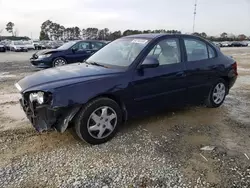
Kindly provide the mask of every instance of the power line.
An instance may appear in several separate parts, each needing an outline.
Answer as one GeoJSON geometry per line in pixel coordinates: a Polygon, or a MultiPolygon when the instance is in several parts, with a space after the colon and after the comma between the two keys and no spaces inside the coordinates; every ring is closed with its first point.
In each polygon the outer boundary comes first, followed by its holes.
{"type": "Polygon", "coordinates": [[[193,34],[195,30],[195,25],[196,15],[197,1],[198,0],[195,0],[194,11],[193,15],[194,13],[193,21],[193,34]]]}

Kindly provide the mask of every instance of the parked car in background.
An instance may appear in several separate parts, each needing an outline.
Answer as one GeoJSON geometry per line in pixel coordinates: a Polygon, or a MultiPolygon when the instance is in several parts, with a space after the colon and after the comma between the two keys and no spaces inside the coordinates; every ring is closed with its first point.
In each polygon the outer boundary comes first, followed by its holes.
{"type": "Polygon", "coordinates": [[[56,49],[64,44],[63,41],[51,41],[49,42],[45,45],[46,49],[56,49]]]}
{"type": "Polygon", "coordinates": [[[6,52],[6,49],[5,44],[0,42],[0,52],[6,52]]]}
{"type": "Polygon", "coordinates": [[[39,40],[33,40],[33,43],[36,50],[37,50],[37,46],[39,45],[39,40]]]}
{"type": "Polygon", "coordinates": [[[3,42],[7,51],[11,51],[10,50],[11,41],[5,41],[3,42]]]}
{"type": "Polygon", "coordinates": [[[234,41],[236,42],[232,42],[231,46],[234,47],[244,47],[248,46],[248,44],[240,41],[234,41]]]}
{"type": "Polygon", "coordinates": [[[221,43],[217,42],[213,42],[218,48],[222,47],[221,43]]]}
{"type": "Polygon", "coordinates": [[[23,41],[24,45],[26,46],[28,50],[35,50],[35,46],[33,42],[34,41],[23,41]]]}
{"type": "Polygon", "coordinates": [[[11,51],[22,52],[20,51],[24,52],[28,52],[28,48],[26,46],[23,42],[24,41],[11,41],[10,46],[9,44],[10,50],[11,51]]]}
{"type": "Polygon", "coordinates": [[[230,45],[230,43],[226,41],[222,42],[221,43],[221,47],[229,47],[230,45]]]}
{"type": "MultiPolygon", "coordinates": [[[[167,108],[187,105],[206,104],[207,107],[215,108],[221,106],[230,89],[235,83],[237,76],[237,64],[235,60],[226,56],[213,44],[201,38],[191,35],[145,34],[124,37],[116,40],[103,47],[84,62],[40,71],[19,81],[16,86],[22,96],[21,105],[35,129],[40,132],[56,128],[60,132],[64,132],[67,128],[70,121],[74,122],[75,130],[79,138],[91,144],[100,144],[112,139],[123,121],[133,117],[146,114],[167,108]]],[[[93,41],[80,41],[65,44],[63,49],[74,50],[71,52],[66,50],[63,54],[69,54],[68,58],[80,49],[84,49],[88,46],[92,46],[93,41]]]]}
{"type": "Polygon", "coordinates": [[[84,61],[86,59],[101,48],[107,44],[101,41],[91,40],[86,40],[84,41],[71,41],[67,43],[56,49],[45,50],[39,51],[33,54],[30,60],[32,65],[41,68],[46,68],[60,66],[67,64],[84,61]]]}
{"type": "Polygon", "coordinates": [[[47,46],[48,41],[39,41],[37,45],[36,44],[36,49],[39,50],[46,49],[46,44],[47,46]]]}

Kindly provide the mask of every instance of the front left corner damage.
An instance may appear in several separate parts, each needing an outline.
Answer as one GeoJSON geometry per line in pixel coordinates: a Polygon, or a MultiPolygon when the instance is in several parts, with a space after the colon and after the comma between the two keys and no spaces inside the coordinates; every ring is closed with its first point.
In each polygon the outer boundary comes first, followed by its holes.
{"type": "Polygon", "coordinates": [[[48,130],[55,129],[59,132],[64,132],[67,128],[69,123],[80,109],[80,106],[69,107],[53,108],[49,107],[51,106],[37,106],[31,103],[29,104],[24,104],[26,103],[20,101],[24,111],[25,111],[27,117],[30,121],[35,129],[39,132],[47,131],[48,130]]]}

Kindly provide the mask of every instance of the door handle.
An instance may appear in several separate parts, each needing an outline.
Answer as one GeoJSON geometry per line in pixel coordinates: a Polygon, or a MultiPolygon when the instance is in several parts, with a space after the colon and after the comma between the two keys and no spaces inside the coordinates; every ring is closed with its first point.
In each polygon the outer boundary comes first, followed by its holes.
{"type": "Polygon", "coordinates": [[[91,51],[86,51],[86,53],[91,53],[91,51]]]}
{"type": "Polygon", "coordinates": [[[184,71],[183,71],[176,73],[176,77],[185,77],[186,75],[184,71]]]}

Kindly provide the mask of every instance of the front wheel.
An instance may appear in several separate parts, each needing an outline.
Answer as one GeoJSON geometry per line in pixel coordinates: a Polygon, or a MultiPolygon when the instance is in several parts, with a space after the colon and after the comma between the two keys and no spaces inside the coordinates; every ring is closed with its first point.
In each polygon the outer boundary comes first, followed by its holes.
{"type": "Polygon", "coordinates": [[[75,129],[78,136],[83,140],[90,144],[97,145],[95,144],[100,144],[106,142],[114,137],[122,121],[122,114],[121,110],[119,106],[116,102],[111,99],[107,98],[99,98],[90,102],[85,106],[83,108],[78,114],[75,121],[75,129]]]}
{"type": "Polygon", "coordinates": [[[214,84],[210,91],[210,92],[206,101],[206,106],[211,108],[215,108],[221,106],[225,99],[227,92],[227,88],[228,90],[226,82],[222,79],[219,80],[215,83],[217,84],[214,84]]]}
{"type": "Polygon", "coordinates": [[[53,63],[53,67],[57,67],[62,66],[67,64],[67,61],[63,58],[59,57],[59,58],[54,59],[53,63]]]}

